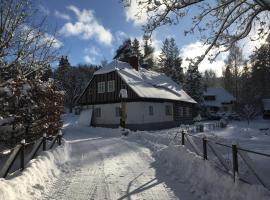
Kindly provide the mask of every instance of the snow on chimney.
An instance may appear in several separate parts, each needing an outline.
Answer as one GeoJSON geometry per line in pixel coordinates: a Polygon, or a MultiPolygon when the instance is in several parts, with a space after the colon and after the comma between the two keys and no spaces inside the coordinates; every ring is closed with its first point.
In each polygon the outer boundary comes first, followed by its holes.
{"type": "Polygon", "coordinates": [[[129,59],[129,64],[137,71],[138,71],[139,65],[138,61],[138,57],[136,56],[131,56],[129,59]]]}

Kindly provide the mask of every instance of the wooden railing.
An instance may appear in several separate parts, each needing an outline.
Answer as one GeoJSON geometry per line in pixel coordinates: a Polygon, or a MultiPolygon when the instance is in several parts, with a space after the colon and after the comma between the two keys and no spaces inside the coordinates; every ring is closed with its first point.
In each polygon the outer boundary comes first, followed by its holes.
{"type": "MultiPolygon", "coordinates": [[[[221,143],[205,137],[201,137],[191,134],[186,130],[182,130],[182,131],[178,133],[181,133],[181,144],[185,146],[187,141],[190,144],[191,150],[195,152],[196,154],[200,156],[205,160],[209,160],[208,153],[209,149],[213,153],[219,162],[224,168],[227,173],[231,174],[234,181],[236,181],[236,177],[239,177],[239,156],[240,156],[246,165],[247,167],[256,178],[261,185],[270,190],[270,184],[265,181],[265,177],[263,177],[259,172],[261,171],[256,167],[256,163],[246,154],[250,153],[270,158],[270,155],[265,153],[255,151],[244,148],[242,148],[237,144],[228,145],[228,144],[221,143]],[[216,149],[214,145],[218,145],[230,149],[231,153],[232,165],[232,170],[227,164],[221,153],[216,149]],[[202,145],[202,151],[200,151],[200,149],[192,139],[196,138],[200,140],[202,145]]],[[[239,180],[241,180],[245,182],[247,182],[246,180],[239,178],[239,180]]],[[[174,138],[174,141],[177,137],[177,134],[174,138]]]]}
{"type": "Polygon", "coordinates": [[[62,140],[62,133],[60,130],[57,136],[52,137],[48,137],[45,133],[38,141],[27,143],[24,139],[17,145],[12,149],[8,150],[9,152],[6,151],[0,152],[0,154],[4,154],[9,153],[8,159],[5,161],[0,172],[0,178],[6,178],[8,175],[11,169],[18,157],[19,156],[20,156],[19,163],[20,164],[17,170],[24,170],[26,162],[28,162],[32,159],[36,157],[36,156],[40,150],[40,149],[42,145],[42,151],[46,151],[47,149],[47,141],[51,139],[51,144],[50,144],[48,149],[52,149],[56,143],[61,146],[62,140]],[[32,144],[36,144],[28,156],[31,159],[26,159],[26,155],[25,148],[30,145],[34,145],[32,144]]]}

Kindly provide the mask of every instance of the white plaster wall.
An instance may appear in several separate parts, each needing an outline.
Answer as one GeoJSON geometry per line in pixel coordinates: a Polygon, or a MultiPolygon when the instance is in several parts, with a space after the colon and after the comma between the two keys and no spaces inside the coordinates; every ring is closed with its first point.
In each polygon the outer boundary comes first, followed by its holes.
{"type": "Polygon", "coordinates": [[[166,122],[173,121],[173,104],[171,103],[163,103],[145,102],[141,102],[141,105],[143,109],[143,122],[141,123],[149,123],[162,122],[166,122]],[[170,105],[172,110],[172,115],[166,115],[165,110],[166,105],[170,105]],[[153,106],[153,115],[149,115],[149,106],[153,106]]]}
{"type": "Polygon", "coordinates": [[[104,104],[94,105],[94,108],[101,108],[101,117],[95,117],[94,120],[96,124],[119,124],[120,122],[120,117],[116,117],[115,112],[116,112],[115,109],[116,107],[120,107],[120,103],[115,103],[113,104],[104,104]]]}
{"type": "MultiPolygon", "coordinates": [[[[127,114],[127,119],[126,123],[129,124],[142,124],[146,123],[165,122],[173,121],[173,104],[171,103],[166,103],[144,102],[127,102],[126,110],[127,114]],[[168,116],[166,115],[165,110],[166,105],[171,105],[172,111],[172,115],[168,116]],[[149,115],[149,106],[152,105],[153,107],[153,111],[154,115],[149,115]]],[[[95,117],[94,121],[95,121],[96,124],[119,124],[120,122],[120,117],[116,117],[115,112],[116,107],[120,107],[121,103],[116,103],[112,104],[104,104],[94,105],[94,108],[101,108],[101,117],[95,117]]]]}

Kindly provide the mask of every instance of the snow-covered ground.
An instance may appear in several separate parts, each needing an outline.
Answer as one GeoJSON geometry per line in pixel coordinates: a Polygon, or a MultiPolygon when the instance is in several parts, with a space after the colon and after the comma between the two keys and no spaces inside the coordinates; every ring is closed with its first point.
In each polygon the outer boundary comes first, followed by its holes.
{"type": "MultiPolygon", "coordinates": [[[[65,116],[64,132],[65,144],[57,149],[45,153],[32,161],[23,173],[15,176],[9,180],[0,179],[0,199],[95,199],[141,199],[185,199],[189,200],[200,199],[270,199],[270,193],[260,185],[250,185],[237,181],[235,184],[230,176],[219,171],[209,162],[204,160],[181,145],[177,145],[176,134],[179,128],[149,132],[130,132],[129,137],[121,136],[121,129],[114,129],[86,127],[77,124],[77,116],[65,116]]],[[[258,141],[266,141],[263,136],[259,136],[252,132],[250,137],[235,137],[232,130],[241,130],[241,121],[239,125],[233,124],[224,130],[216,130],[208,136],[213,137],[222,136],[227,140],[236,138],[254,141],[254,137],[261,139],[258,141]]]]}

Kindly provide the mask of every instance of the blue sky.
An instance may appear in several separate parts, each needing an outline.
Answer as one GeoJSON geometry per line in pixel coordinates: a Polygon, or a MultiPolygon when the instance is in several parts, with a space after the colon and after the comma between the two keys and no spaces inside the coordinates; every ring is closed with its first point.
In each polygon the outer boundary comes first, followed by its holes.
{"type": "MultiPolygon", "coordinates": [[[[111,61],[114,55],[116,49],[126,37],[137,38],[141,40],[143,33],[141,25],[147,20],[143,17],[138,20],[135,15],[136,11],[136,5],[132,5],[129,9],[123,7],[119,0],[56,0],[39,0],[35,2],[41,16],[47,16],[47,23],[52,30],[56,29],[61,54],[68,56],[71,64],[76,65],[80,63],[87,63],[100,64],[100,61],[105,58],[106,60],[111,61]]],[[[156,51],[155,55],[158,55],[163,40],[167,37],[174,37],[182,53],[180,53],[184,60],[184,66],[188,66],[184,58],[197,56],[202,53],[204,48],[196,34],[191,36],[184,36],[184,30],[190,28],[191,20],[191,16],[195,14],[190,10],[189,15],[176,26],[168,26],[162,27],[155,31],[152,38],[152,43],[156,51]]],[[[216,62],[210,64],[207,60],[203,62],[199,68],[202,71],[210,68],[215,70],[220,76],[226,54],[219,58],[216,62]]]]}

